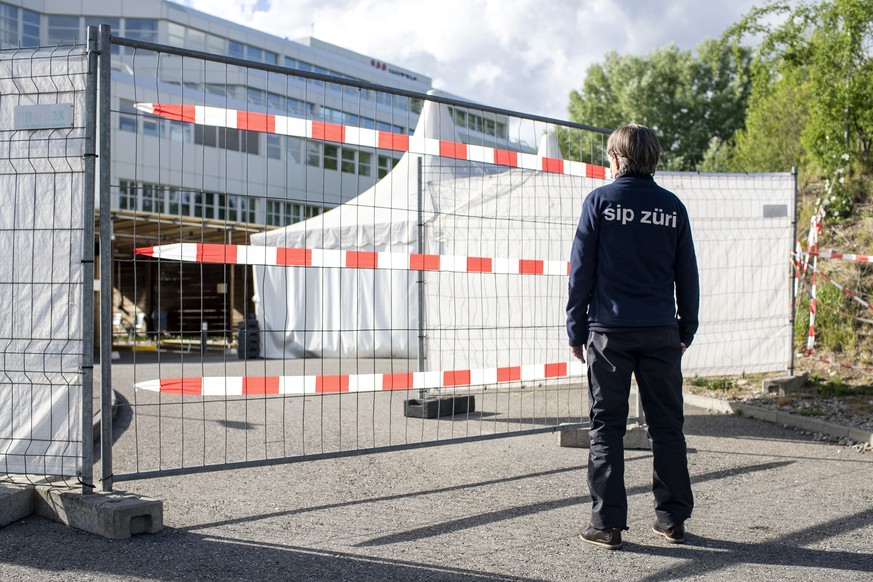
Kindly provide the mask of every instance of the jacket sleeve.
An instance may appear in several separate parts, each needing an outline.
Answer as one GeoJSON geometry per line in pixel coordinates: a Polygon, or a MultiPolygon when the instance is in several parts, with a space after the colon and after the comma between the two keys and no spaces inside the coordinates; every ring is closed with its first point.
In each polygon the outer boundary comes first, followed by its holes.
{"type": "Polygon", "coordinates": [[[691,345],[699,325],[698,317],[700,297],[699,284],[699,275],[691,229],[686,210],[678,235],[675,269],[675,283],[678,323],[681,342],[687,346],[691,345]]]}
{"type": "Polygon", "coordinates": [[[567,330],[570,346],[582,345],[587,341],[588,331],[587,315],[596,275],[599,238],[598,225],[599,221],[595,211],[594,196],[589,195],[583,205],[583,209],[573,242],[570,256],[569,287],[567,309],[567,330]]]}

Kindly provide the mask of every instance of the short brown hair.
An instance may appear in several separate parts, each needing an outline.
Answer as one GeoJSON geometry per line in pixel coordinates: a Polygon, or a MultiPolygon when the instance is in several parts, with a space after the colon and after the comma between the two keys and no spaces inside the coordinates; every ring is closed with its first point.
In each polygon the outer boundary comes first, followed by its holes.
{"type": "Polygon", "coordinates": [[[621,174],[654,175],[659,159],[661,150],[659,140],[653,131],[647,127],[636,124],[629,124],[615,130],[609,137],[607,145],[607,155],[611,157],[614,155],[618,157],[621,174]]]}

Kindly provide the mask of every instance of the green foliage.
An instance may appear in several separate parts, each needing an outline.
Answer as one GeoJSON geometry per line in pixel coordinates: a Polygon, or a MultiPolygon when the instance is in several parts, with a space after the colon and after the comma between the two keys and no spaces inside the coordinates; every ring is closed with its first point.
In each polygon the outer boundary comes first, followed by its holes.
{"type": "Polygon", "coordinates": [[[731,170],[733,153],[730,142],[725,142],[714,136],[711,140],[702,160],[697,169],[702,172],[727,172],[731,170]]]}
{"type": "Polygon", "coordinates": [[[809,85],[794,75],[785,75],[771,86],[765,88],[766,94],[756,93],[750,101],[744,128],[738,131],[735,137],[735,147],[730,156],[729,169],[733,171],[748,172],[783,172],[805,165],[805,150],[800,141],[808,115],[806,104],[811,90],[809,85]]]}
{"type": "MultiPolygon", "coordinates": [[[[854,350],[857,345],[857,325],[855,320],[834,311],[849,312],[853,309],[852,301],[837,288],[820,277],[817,286],[817,304],[815,324],[815,341],[816,349],[824,349],[831,352],[842,352],[854,350]]],[[[795,328],[795,343],[802,351],[806,347],[809,329],[809,307],[810,301],[808,295],[799,296],[796,305],[795,328]]]]}
{"type": "Polygon", "coordinates": [[[690,380],[691,385],[708,389],[709,390],[714,390],[725,391],[733,388],[734,384],[732,378],[712,378],[696,377],[690,380]]]}
{"type": "MultiPolygon", "coordinates": [[[[571,120],[600,127],[613,128],[629,123],[639,123],[649,126],[658,134],[663,150],[661,166],[669,170],[696,170],[714,137],[725,143],[743,123],[745,107],[750,92],[749,51],[707,39],[697,48],[696,55],[672,45],[657,49],[645,57],[608,53],[603,63],[589,67],[581,90],[571,92],[568,112],[571,120]]],[[[566,135],[558,135],[566,158],[581,159],[583,154],[566,135]]],[[[709,163],[719,159],[714,154],[709,163]]],[[[606,162],[604,157],[596,163],[606,162]]]]}
{"type": "Polygon", "coordinates": [[[821,396],[826,398],[830,397],[851,395],[857,393],[857,389],[849,385],[839,377],[825,378],[818,375],[814,374],[809,377],[808,384],[821,396]]]}
{"type": "Polygon", "coordinates": [[[861,176],[869,175],[873,167],[873,98],[873,62],[870,57],[870,39],[873,32],[873,3],[869,0],[830,0],[812,4],[793,5],[787,2],[774,2],[753,10],[724,35],[737,49],[745,36],[760,36],[761,41],[752,60],[753,90],[745,131],[737,135],[734,161],[736,169],[752,170],[767,167],[784,170],[792,160],[808,161],[824,179],[829,216],[843,218],[850,214],[861,187],[861,176]],[[780,132],[780,115],[785,123],[785,131],[780,132]],[[788,151],[777,148],[780,143],[789,147],[788,151]],[[778,17],[785,17],[777,24],[772,24],[778,17]]]}

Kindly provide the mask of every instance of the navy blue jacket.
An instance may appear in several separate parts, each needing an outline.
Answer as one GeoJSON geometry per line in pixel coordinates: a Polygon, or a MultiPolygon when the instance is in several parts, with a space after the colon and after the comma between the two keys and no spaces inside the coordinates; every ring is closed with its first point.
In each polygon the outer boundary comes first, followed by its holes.
{"type": "Polygon", "coordinates": [[[652,176],[622,174],[611,183],[595,189],[586,197],[571,252],[567,314],[567,328],[570,346],[586,344],[589,330],[604,332],[663,326],[679,327],[681,341],[689,347],[698,328],[699,282],[695,251],[686,208],[674,194],[656,184],[652,176]]]}

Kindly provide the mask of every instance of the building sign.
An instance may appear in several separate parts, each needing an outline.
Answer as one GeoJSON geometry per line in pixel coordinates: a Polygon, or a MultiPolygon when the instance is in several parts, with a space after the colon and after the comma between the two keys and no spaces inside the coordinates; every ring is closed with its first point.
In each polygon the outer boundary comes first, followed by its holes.
{"type": "Polygon", "coordinates": [[[418,77],[414,75],[401,70],[390,66],[383,62],[371,58],[371,65],[379,70],[386,71],[394,75],[402,77],[407,79],[411,81],[418,81],[418,77]]]}

